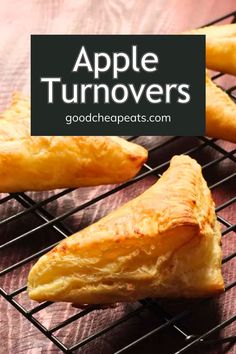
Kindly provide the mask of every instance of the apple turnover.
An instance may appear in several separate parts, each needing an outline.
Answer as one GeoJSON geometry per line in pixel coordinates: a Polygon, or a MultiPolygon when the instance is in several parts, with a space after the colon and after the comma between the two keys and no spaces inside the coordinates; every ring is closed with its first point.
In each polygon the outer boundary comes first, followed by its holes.
{"type": "Polygon", "coordinates": [[[224,91],[215,85],[208,75],[206,75],[206,135],[211,137],[223,139],[231,141],[236,143],[236,105],[224,91]]]}
{"type": "Polygon", "coordinates": [[[20,94],[14,94],[11,106],[0,114],[0,192],[17,192],[33,190],[46,190],[71,187],[89,186],[118,183],[128,180],[136,175],[147,158],[147,151],[142,147],[118,137],[101,136],[97,137],[90,136],[70,137],[34,137],[30,136],[30,106],[29,99],[20,94]]]}
{"type": "Polygon", "coordinates": [[[220,227],[217,221],[213,202],[210,191],[202,175],[200,165],[188,156],[180,155],[172,158],[169,168],[155,184],[141,195],[111,213],[92,225],[80,231],[63,241],[51,251],[40,258],[30,271],[28,279],[28,292],[31,299],[39,301],[47,300],[72,302],[76,305],[85,304],[108,304],[120,301],[130,302],[147,297],[184,297],[188,298],[208,296],[223,291],[224,285],[221,270],[221,249],[220,245],[221,237],[220,227]]]}
{"type": "Polygon", "coordinates": [[[190,34],[199,34],[206,35],[206,64],[207,68],[213,70],[231,74],[236,76],[236,24],[228,24],[224,25],[210,26],[187,32],[190,34]]]}

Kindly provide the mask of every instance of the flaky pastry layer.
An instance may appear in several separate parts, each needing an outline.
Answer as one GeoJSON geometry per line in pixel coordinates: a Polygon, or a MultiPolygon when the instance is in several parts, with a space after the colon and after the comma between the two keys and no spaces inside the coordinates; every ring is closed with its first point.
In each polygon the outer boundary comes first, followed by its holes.
{"type": "Polygon", "coordinates": [[[173,156],[169,168],[154,185],[138,197],[132,200],[94,224],[78,232],[62,242],[50,252],[40,258],[30,271],[28,279],[28,291],[30,298],[39,301],[66,301],[78,304],[113,303],[119,301],[133,301],[147,297],[195,297],[208,296],[222,291],[224,286],[221,270],[220,228],[215,215],[214,204],[211,194],[201,173],[201,168],[196,161],[187,156],[173,156]]]}

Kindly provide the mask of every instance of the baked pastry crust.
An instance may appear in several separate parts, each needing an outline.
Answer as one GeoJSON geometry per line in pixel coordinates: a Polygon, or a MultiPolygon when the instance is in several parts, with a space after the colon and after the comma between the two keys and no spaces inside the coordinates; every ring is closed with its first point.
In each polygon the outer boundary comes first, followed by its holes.
{"type": "Polygon", "coordinates": [[[118,137],[101,136],[97,137],[90,136],[72,137],[30,137],[30,106],[29,99],[21,94],[18,93],[13,95],[12,105],[0,115],[0,192],[16,192],[32,190],[47,190],[59,188],[87,186],[106,184],[119,183],[127,180],[135,176],[147,158],[147,151],[142,147],[118,137]]]}
{"type": "Polygon", "coordinates": [[[28,292],[31,299],[39,301],[49,300],[54,301],[66,301],[78,304],[113,303],[119,301],[133,301],[147,297],[185,297],[189,298],[207,296],[223,291],[224,285],[221,270],[220,228],[215,215],[214,204],[211,194],[201,173],[201,168],[196,161],[187,156],[180,155],[172,158],[169,168],[155,184],[141,195],[111,213],[94,224],[75,234],[63,241],[51,251],[40,258],[30,271],[28,279],[28,292]]]}
{"type": "Polygon", "coordinates": [[[207,68],[213,70],[231,74],[236,76],[236,24],[226,24],[228,25],[212,26],[206,27],[195,30],[188,32],[191,34],[201,34],[206,35],[206,64],[207,68]]]}
{"type": "Polygon", "coordinates": [[[223,139],[231,141],[236,143],[236,105],[229,97],[225,92],[215,85],[208,75],[206,75],[206,135],[211,137],[223,139]]]}

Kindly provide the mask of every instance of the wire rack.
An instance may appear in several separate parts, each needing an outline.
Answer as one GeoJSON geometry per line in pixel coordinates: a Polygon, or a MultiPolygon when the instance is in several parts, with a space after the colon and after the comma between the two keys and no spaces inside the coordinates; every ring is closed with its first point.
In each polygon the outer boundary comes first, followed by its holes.
{"type": "MultiPolygon", "coordinates": [[[[197,314],[202,313],[214,303],[215,299],[208,299],[177,303],[171,311],[164,301],[150,299],[146,299],[134,304],[118,305],[116,306],[125,306],[125,314],[120,310],[121,316],[109,323],[109,313],[116,310],[112,308],[103,309],[98,306],[89,306],[83,309],[73,308],[73,312],[65,312],[69,315],[63,320],[49,328],[43,324],[43,318],[40,314],[56,304],[48,302],[37,304],[29,300],[26,294],[26,285],[19,286],[15,289],[8,290],[4,285],[0,289],[0,293],[6,300],[51,341],[57,346],[58,350],[67,353],[76,353],[93,341],[99,349],[99,342],[105,335],[109,335],[120,326],[130,329],[129,324],[135,317],[141,319],[139,327],[128,343],[120,341],[116,347],[114,353],[122,353],[130,350],[136,353],[143,352],[142,345],[148,340],[154,343],[156,339],[164,341],[164,346],[168,347],[169,340],[161,335],[168,329],[178,335],[178,348],[166,352],[178,354],[197,349],[202,353],[227,344],[231,349],[236,340],[236,332],[231,330],[230,334],[224,333],[219,338],[218,333],[235,324],[236,316],[230,312],[227,316],[208,328],[203,328],[200,335],[196,335],[193,329],[187,325],[185,319],[191,317],[195,322],[197,314]],[[65,335],[62,340],[57,333],[66,333],[67,326],[70,326],[70,332],[77,328],[76,321],[80,320],[80,328],[87,317],[88,322],[92,315],[93,320],[102,316],[106,319],[102,323],[102,327],[95,331],[91,327],[91,332],[78,340],[80,336],[74,335],[74,344],[65,344],[65,335]],[[153,328],[146,328],[142,326],[145,317],[144,312],[153,328]],[[25,294],[24,305],[18,300],[25,294]]],[[[73,232],[66,225],[66,220],[70,220],[74,214],[84,211],[88,208],[92,209],[95,204],[103,201],[119,192],[138,185],[139,181],[143,181],[151,177],[158,178],[161,172],[168,167],[169,161],[168,157],[156,166],[155,162],[161,160],[152,158],[153,154],[158,150],[158,156],[164,154],[169,147],[173,154],[174,149],[197,158],[202,165],[204,175],[212,191],[218,188],[222,188],[223,192],[227,191],[227,200],[216,207],[217,217],[223,228],[223,245],[226,236],[231,235],[235,236],[236,226],[228,220],[223,217],[221,212],[230,207],[236,202],[236,197],[228,192],[227,184],[235,182],[236,173],[234,168],[230,173],[211,183],[208,177],[212,175],[211,169],[220,167],[224,169],[224,161],[230,161],[235,168],[236,156],[236,149],[228,151],[215,139],[209,139],[205,137],[188,138],[186,151],[186,138],[180,137],[169,137],[157,142],[153,136],[154,143],[149,149],[149,159],[138,176],[131,180],[120,185],[111,187],[93,198],[55,216],[48,206],[60,200],[64,204],[75,190],[69,189],[55,192],[45,198],[45,194],[16,193],[2,196],[0,202],[2,208],[12,201],[21,205],[22,209],[9,215],[0,221],[0,227],[7,231],[10,225],[14,224],[20,228],[20,220],[26,216],[38,218],[38,224],[31,226],[22,233],[7,239],[5,243],[0,244],[1,257],[9,258],[7,263],[0,272],[1,279],[17,277],[17,270],[24,266],[29,268],[39,257],[56,245],[59,240],[69,236],[73,232]],[[57,242],[49,242],[56,239],[50,237],[47,245],[35,250],[13,264],[7,250],[12,249],[16,253],[19,242],[29,241],[28,248],[36,242],[33,237],[36,232],[54,233],[57,238],[57,242]],[[209,161],[204,163],[201,157],[209,149],[216,155],[209,161]],[[33,198],[39,195],[44,199],[33,198]],[[185,150],[181,151],[183,145],[185,150]]],[[[220,296],[222,303],[229,292],[236,288],[236,281],[231,279],[226,285],[225,293],[220,296]]],[[[223,265],[230,267],[230,263],[236,256],[236,251],[234,250],[223,258],[223,265]]],[[[234,22],[236,21],[236,11],[209,24],[213,24],[224,20],[234,22]]],[[[236,99],[236,86],[224,89],[234,101],[236,99]]],[[[215,81],[224,75],[220,73],[214,76],[215,81]]],[[[139,137],[128,137],[129,140],[138,141],[139,137]]],[[[58,304],[57,311],[63,311],[62,305],[58,304]]],[[[142,137],[142,143],[148,137],[142,137]]],[[[157,352],[154,348],[148,352],[157,352]]]]}

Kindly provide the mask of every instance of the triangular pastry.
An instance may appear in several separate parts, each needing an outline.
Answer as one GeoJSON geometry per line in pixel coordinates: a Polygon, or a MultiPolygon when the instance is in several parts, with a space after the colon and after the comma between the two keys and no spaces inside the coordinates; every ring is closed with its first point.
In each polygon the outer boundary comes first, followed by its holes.
{"type": "Polygon", "coordinates": [[[236,24],[226,24],[228,25],[215,26],[211,26],[202,28],[195,30],[189,32],[189,34],[201,34],[206,35],[206,64],[207,68],[213,70],[231,74],[236,76],[236,24]]]}
{"type": "Polygon", "coordinates": [[[217,87],[213,81],[206,74],[206,135],[211,137],[223,139],[231,141],[236,143],[236,105],[229,97],[224,91],[217,87]]]}
{"type": "Polygon", "coordinates": [[[50,252],[40,258],[31,270],[28,279],[28,292],[31,299],[39,301],[47,300],[54,301],[67,301],[78,305],[83,304],[112,303],[119,301],[133,301],[147,297],[195,297],[208,296],[223,291],[224,287],[221,269],[220,227],[216,219],[213,199],[202,174],[200,165],[190,157],[181,155],[173,157],[169,168],[155,184],[141,195],[129,202],[92,225],[64,240],[50,252]]]}
{"type": "Polygon", "coordinates": [[[89,186],[104,184],[120,183],[129,179],[135,176],[147,158],[147,151],[142,147],[118,137],[101,136],[97,137],[90,136],[74,137],[30,137],[30,106],[29,99],[20,94],[14,94],[11,106],[4,111],[0,116],[0,192],[16,192],[32,190],[47,190],[59,188],[89,186]]]}

